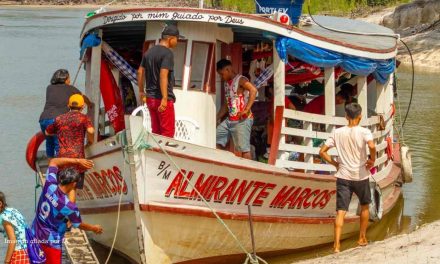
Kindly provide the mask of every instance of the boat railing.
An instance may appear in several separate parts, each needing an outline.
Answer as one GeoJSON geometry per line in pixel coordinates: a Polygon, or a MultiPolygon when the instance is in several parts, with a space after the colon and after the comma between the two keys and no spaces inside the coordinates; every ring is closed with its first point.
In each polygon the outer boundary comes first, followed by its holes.
{"type": "MultiPolygon", "coordinates": [[[[336,171],[334,166],[324,163],[319,157],[319,152],[322,144],[331,134],[337,128],[347,124],[345,117],[339,117],[314,114],[288,109],[284,109],[282,116],[284,120],[281,126],[278,158],[275,163],[276,166],[286,168],[304,171],[310,173],[314,173],[319,172],[325,174],[330,174],[336,171]],[[289,120],[294,120],[302,125],[296,128],[286,126],[289,120]],[[295,140],[286,140],[289,136],[292,137],[300,138],[301,144],[295,143],[295,140]],[[293,160],[291,153],[298,153],[293,160]]],[[[390,110],[387,114],[372,116],[361,121],[361,126],[368,128],[372,131],[374,140],[376,144],[377,156],[375,166],[378,174],[388,167],[388,157],[385,151],[388,146],[386,137],[390,136],[393,130],[393,126],[392,111],[390,110]],[[383,121],[384,129],[377,126],[383,121]]],[[[338,156],[336,149],[330,149],[329,154],[334,157],[338,156]]]]}

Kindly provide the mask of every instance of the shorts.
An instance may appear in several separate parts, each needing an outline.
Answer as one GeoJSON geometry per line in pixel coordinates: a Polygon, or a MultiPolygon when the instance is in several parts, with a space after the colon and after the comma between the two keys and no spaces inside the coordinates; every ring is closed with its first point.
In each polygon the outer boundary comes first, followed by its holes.
{"type": "Polygon", "coordinates": [[[371,194],[369,182],[369,179],[364,180],[360,181],[354,181],[337,178],[336,185],[337,196],[336,201],[336,210],[339,211],[339,210],[348,211],[349,205],[351,201],[352,195],[354,192],[358,198],[361,205],[367,205],[371,203],[371,194]]]}
{"type": "Polygon", "coordinates": [[[14,251],[10,260],[10,264],[30,264],[30,260],[26,249],[21,249],[23,250],[16,250],[14,251]]]}
{"type": "Polygon", "coordinates": [[[51,247],[50,247],[44,244],[40,244],[46,256],[46,263],[44,264],[61,264],[62,262],[62,251],[63,250],[51,247]]]}
{"type": "Polygon", "coordinates": [[[216,143],[221,146],[225,147],[227,143],[230,136],[231,136],[235,146],[235,150],[241,152],[250,152],[250,139],[251,131],[253,123],[253,118],[249,118],[239,121],[231,121],[228,119],[224,120],[217,128],[216,133],[216,143]]]}
{"type": "Polygon", "coordinates": [[[85,172],[81,173],[80,174],[80,178],[76,185],[76,189],[83,189],[84,185],[85,172]]]}

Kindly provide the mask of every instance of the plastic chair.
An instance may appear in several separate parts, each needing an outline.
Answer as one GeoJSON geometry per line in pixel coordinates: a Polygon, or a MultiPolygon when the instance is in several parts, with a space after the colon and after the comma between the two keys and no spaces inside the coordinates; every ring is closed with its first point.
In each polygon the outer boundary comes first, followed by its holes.
{"type": "MultiPolygon", "coordinates": [[[[174,137],[175,139],[190,143],[194,143],[197,136],[200,128],[196,121],[189,118],[183,117],[176,117],[175,124],[175,132],[174,137]]],[[[150,114],[147,105],[143,105],[138,107],[132,112],[132,116],[138,116],[139,113],[142,113],[143,121],[143,126],[148,132],[152,132],[150,114]]]]}
{"type": "Polygon", "coordinates": [[[137,116],[139,114],[137,113],[142,113],[143,121],[143,125],[145,129],[149,132],[152,132],[150,114],[148,108],[145,104],[143,105],[138,107],[134,110],[133,111],[131,115],[133,116],[137,116]]]}
{"type": "Polygon", "coordinates": [[[191,143],[195,143],[196,138],[198,134],[198,131],[200,128],[196,121],[193,120],[189,118],[183,117],[176,117],[175,126],[175,131],[174,138],[185,142],[191,143]]]}

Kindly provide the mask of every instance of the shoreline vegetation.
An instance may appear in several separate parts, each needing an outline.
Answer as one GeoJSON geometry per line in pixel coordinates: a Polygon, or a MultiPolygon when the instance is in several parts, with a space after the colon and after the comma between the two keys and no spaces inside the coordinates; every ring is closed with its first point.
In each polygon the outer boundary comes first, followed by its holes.
{"type": "MultiPolygon", "coordinates": [[[[323,14],[341,16],[348,16],[352,17],[363,16],[390,6],[410,2],[410,0],[329,0],[325,1],[315,0],[305,0],[304,4],[303,13],[308,13],[308,5],[310,2],[310,10],[312,14],[323,14]]],[[[6,6],[17,7],[21,6],[34,7],[98,7],[110,3],[112,0],[46,0],[0,0],[0,6],[6,6]]],[[[198,7],[199,0],[176,0],[172,1],[168,0],[117,0],[109,7],[152,6],[171,6],[198,7]]],[[[255,4],[254,0],[204,0],[205,7],[223,9],[248,13],[255,13],[255,4]]]]}

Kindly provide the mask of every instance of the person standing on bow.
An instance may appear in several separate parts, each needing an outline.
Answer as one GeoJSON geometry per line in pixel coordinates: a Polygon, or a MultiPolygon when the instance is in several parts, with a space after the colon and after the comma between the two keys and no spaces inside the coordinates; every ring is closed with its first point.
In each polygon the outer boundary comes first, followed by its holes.
{"type": "Polygon", "coordinates": [[[46,264],[62,264],[62,246],[63,240],[67,227],[67,222],[70,222],[73,227],[87,231],[91,231],[97,234],[100,234],[104,231],[100,225],[93,225],[82,222],[81,216],[76,203],[71,202],[67,196],[75,187],[81,176],[79,172],[76,168],[89,169],[93,168],[93,162],[89,160],[68,158],[55,158],[50,160],[46,175],[46,180],[39,199],[35,218],[32,225],[32,229],[42,248],[46,256],[46,264]]]}
{"type": "MultiPolygon", "coordinates": [[[[52,136],[56,135],[60,144],[58,157],[63,158],[85,158],[84,144],[86,133],[87,135],[87,145],[93,144],[94,138],[94,128],[89,117],[81,112],[84,107],[84,97],[79,94],[74,94],[69,98],[68,105],[70,111],[55,118],[54,123],[48,126],[45,132],[46,136],[52,136]]],[[[69,192],[69,198],[72,202],[76,202],[76,189],[82,189],[84,184],[84,179],[85,171],[78,167],[80,174],[80,179],[70,194],[69,192]]]]}
{"type": "MultiPolygon", "coordinates": [[[[46,90],[46,100],[44,109],[40,116],[39,121],[41,129],[44,135],[48,126],[54,123],[56,117],[69,111],[68,104],[68,100],[72,94],[82,94],[79,90],[70,84],[70,76],[68,71],[64,69],[59,69],[52,75],[51,83],[46,90]]],[[[53,136],[46,136],[46,153],[48,158],[55,158],[59,150],[59,145],[57,137],[53,136]]],[[[89,108],[90,109],[93,105],[88,98],[84,96],[85,101],[89,108]]]]}
{"type": "Polygon", "coordinates": [[[248,159],[252,159],[250,151],[250,138],[253,121],[253,116],[251,109],[257,94],[257,89],[247,78],[234,72],[231,61],[224,59],[217,62],[217,72],[225,83],[225,92],[226,100],[217,115],[217,123],[221,123],[217,126],[216,137],[216,142],[219,148],[225,148],[231,134],[236,151],[240,152],[241,157],[248,159]],[[222,122],[221,121],[226,114],[229,116],[222,122]]]}
{"type": "Polygon", "coordinates": [[[144,54],[139,68],[137,77],[140,97],[140,101],[146,101],[150,114],[152,130],[153,133],[173,138],[175,131],[175,119],[174,104],[176,100],[173,90],[175,84],[174,71],[174,55],[171,49],[175,48],[178,43],[178,39],[184,38],[179,33],[178,28],[174,25],[169,25],[164,28],[159,45],[152,47],[144,54]],[[144,90],[144,80],[147,84],[144,90]]]}
{"type": "Polygon", "coordinates": [[[370,130],[359,126],[362,115],[362,109],[360,105],[356,103],[351,103],[346,106],[346,118],[348,121],[348,125],[335,130],[327,140],[320,150],[320,155],[326,162],[335,166],[337,170],[335,174],[336,179],[336,216],[334,228],[335,239],[334,244],[334,253],[340,252],[340,242],[344,218],[349,208],[353,192],[358,198],[361,206],[360,223],[360,231],[358,244],[365,247],[368,243],[366,236],[369,218],[369,205],[371,202],[371,194],[369,182],[370,170],[374,166],[376,157],[376,149],[372,134],[370,130]],[[337,162],[328,154],[328,150],[335,147],[339,156],[337,162]],[[369,148],[370,158],[368,158],[367,147],[369,148]]]}
{"type": "Polygon", "coordinates": [[[26,222],[23,215],[17,210],[7,206],[6,199],[4,193],[0,191],[0,226],[3,226],[8,243],[8,245],[5,257],[4,263],[13,264],[30,264],[30,261],[27,250],[27,245],[25,233],[26,226],[26,222]]]}

